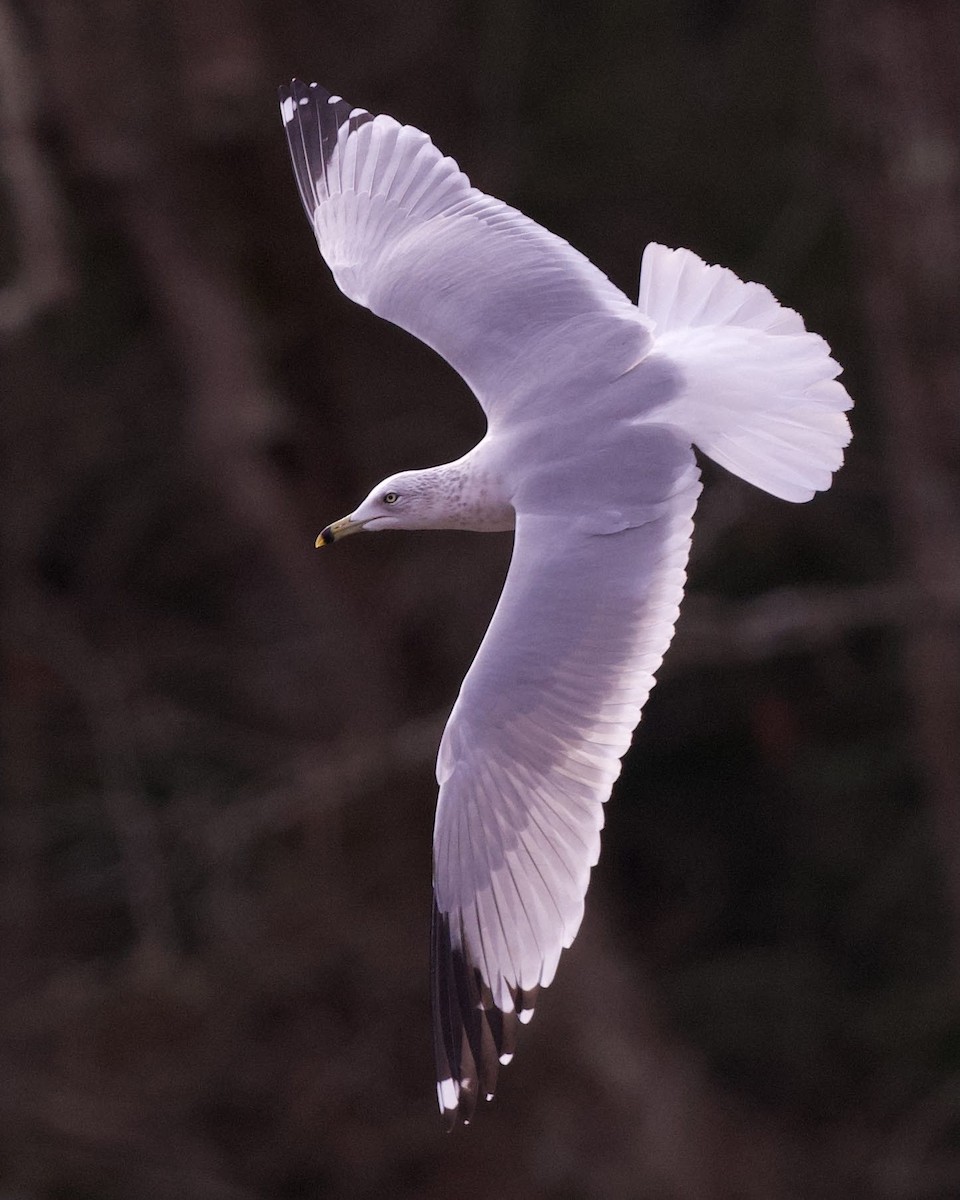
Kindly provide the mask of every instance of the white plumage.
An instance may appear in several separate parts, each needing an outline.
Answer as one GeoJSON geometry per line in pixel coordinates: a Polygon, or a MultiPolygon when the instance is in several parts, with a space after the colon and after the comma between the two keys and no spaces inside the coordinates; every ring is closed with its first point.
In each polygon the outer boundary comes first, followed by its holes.
{"type": "Polygon", "coordinates": [[[777,496],[798,502],[829,486],[850,435],[844,412],[851,404],[827,345],[766,290],[685,251],[649,244],[644,254],[636,306],[581,254],[516,210],[483,193],[419,131],[352,107],[317,87],[295,82],[281,90],[281,109],[302,199],[324,257],[345,294],[433,346],[465,379],[488,415],[488,434],[461,461],[383,480],[351,515],[322,531],[320,545],[361,529],[437,527],[516,530],[514,553],[503,594],[444,731],[436,769],[440,787],[435,831],[432,981],[439,1106],[450,1123],[471,1117],[478,1093],[492,1099],[498,1071],[514,1054],[518,1022],[530,1020],[537,988],[552,982],[561,951],[579,930],[590,872],[598,857],[603,809],[677,619],[700,484],[692,444],[737,474],[777,496]]]}

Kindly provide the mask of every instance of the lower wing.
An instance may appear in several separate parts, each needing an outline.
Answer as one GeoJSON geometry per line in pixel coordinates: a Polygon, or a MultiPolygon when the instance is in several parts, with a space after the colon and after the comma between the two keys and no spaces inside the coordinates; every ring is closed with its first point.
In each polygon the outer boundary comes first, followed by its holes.
{"type": "Polygon", "coordinates": [[[596,492],[613,493],[585,454],[575,474],[561,469],[563,498],[574,506],[570,513],[554,509],[551,479],[534,482],[519,500],[514,555],[500,602],[449,720],[438,756],[439,797],[434,844],[433,1002],[439,1105],[449,1122],[470,1119],[478,1093],[492,1098],[498,1067],[513,1056],[517,1023],[530,1019],[536,988],[551,983],[562,948],[570,945],[581,923],[590,872],[598,857],[603,808],[672,634],[683,590],[699,477],[690,446],[669,429],[639,429],[607,454],[606,476],[622,478],[634,501],[628,511],[600,504],[596,492]],[[589,511],[590,500],[600,515],[579,524],[572,511],[589,511]]]}

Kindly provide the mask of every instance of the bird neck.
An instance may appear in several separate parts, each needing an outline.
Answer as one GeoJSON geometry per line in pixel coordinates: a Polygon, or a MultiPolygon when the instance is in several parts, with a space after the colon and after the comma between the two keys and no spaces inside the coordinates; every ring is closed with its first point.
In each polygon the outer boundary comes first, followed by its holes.
{"type": "Polygon", "coordinates": [[[433,492],[440,498],[444,513],[436,527],[488,532],[512,530],[515,524],[515,512],[505,493],[499,474],[485,462],[481,444],[461,459],[435,467],[423,472],[433,492]]]}

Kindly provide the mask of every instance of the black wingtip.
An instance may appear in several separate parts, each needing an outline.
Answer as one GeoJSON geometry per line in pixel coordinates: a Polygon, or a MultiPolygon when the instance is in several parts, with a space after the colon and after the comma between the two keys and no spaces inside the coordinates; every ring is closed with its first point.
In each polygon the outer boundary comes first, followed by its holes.
{"type": "Polygon", "coordinates": [[[297,78],[279,89],[279,105],[295,175],[305,211],[312,225],[318,207],[332,192],[341,190],[342,182],[339,177],[329,176],[327,168],[339,142],[341,130],[347,125],[350,134],[375,118],[362,109],[355,109],[340,97],[331,93],[316,83],[308,84],[297,78]]]}
{"type": "Polygon", "coordinates": [[[330,102],[331,94],[315,82],[308,84],[298,78],[294,77],[286,84],[280,85],[278,89],[278,98],[285,125],[289,124],[296,114],[296,110],[312,103],[321,106],[330,102]]]}
{"type": "Polygon", "coordinates": [[[506,1013],[497,1006],[477,967],[470,962],[465,950],[461,927],[455,937],[451,925],[451,916],[440,911],[434,898],[431,932],[431,993],[437,1080],[437,1095],[442,1118],[448,1132],[461,1122],[467,1126],[474,1117],[478,1099],[493,1100],[500,1067],[509,1064],[515,1053],[519,1023],[526,1023],[532,1015],[537,989],[511,989],[515,1007],[506,1013]]]}

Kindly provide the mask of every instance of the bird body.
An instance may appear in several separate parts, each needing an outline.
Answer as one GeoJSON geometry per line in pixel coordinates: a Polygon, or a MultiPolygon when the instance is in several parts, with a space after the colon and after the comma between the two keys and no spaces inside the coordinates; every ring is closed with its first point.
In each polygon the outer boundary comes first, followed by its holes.
{"type": "Polygon", "coordinates": [[[513,1057],[518,1025],[530,1020],[537,989],[552,982],[560,954],[579,930],[590,873],[598,858],[604,807],[678,617],[700,483],[693,444],[738,475],[784,499],[801,502],[829,485],[851,434],[844,413],[851,403],[826,344],[766,290],[685,251],[650,244],[644,253],[637,306],[582,255],[522,214],[482,192],[419,131],[351,107],[320,88],[296,82],[281,90],[281,109],[302,200],[323,255],[343,292],[431,345],[465,378],[487,415],[487,434],[457,462],[391,476],[376,486],[354,512],[322,530],[318,546],[361,530],[432,528],[515,530],[514,553],[499,604],[447,722],[438,755],[431,971],[438,1103],[449,1124],[471,1118],[478,1094],[492,1099],[499,1068],[513,1057]]]}

